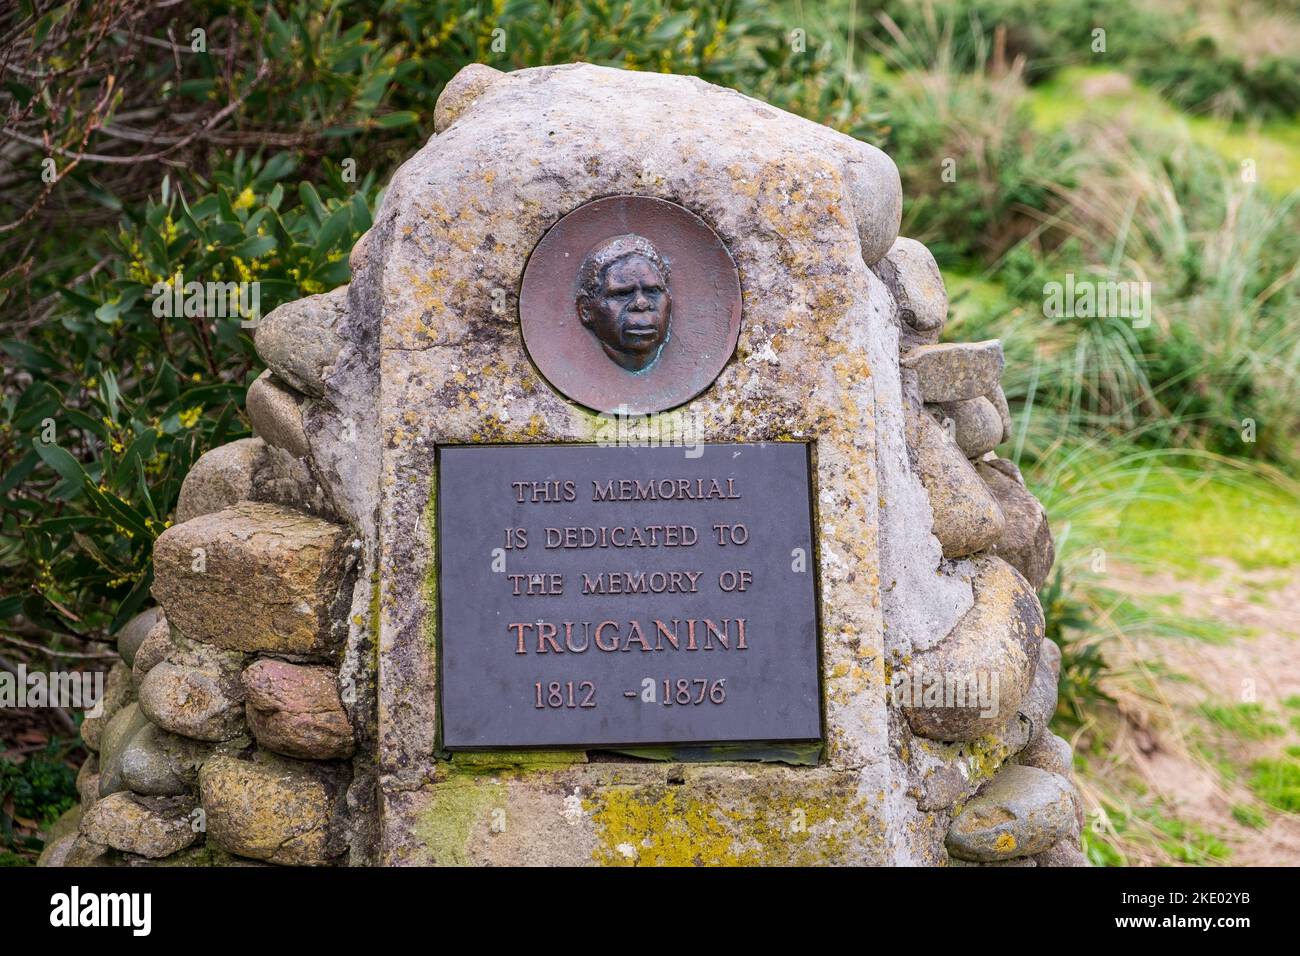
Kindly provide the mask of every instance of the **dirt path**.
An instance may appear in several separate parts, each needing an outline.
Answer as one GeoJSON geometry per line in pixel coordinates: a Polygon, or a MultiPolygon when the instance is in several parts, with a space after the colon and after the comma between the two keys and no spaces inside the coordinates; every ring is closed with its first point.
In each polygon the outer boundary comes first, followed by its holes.
{"type": "Polygon", "coordinates": [[[1267,759],[1285,759],[1286,750],[1300,744],[1300,711],[1294,708],[1300,691],[1300,569],[1249,571],[1221,562],[1218,575],[1206,580],[1187,580],[1164,574],[1146,574],[1132,568],[1116,568],[1105,583],[1147,606],[1169,600],[1173,614],[1222,624],[1223,640],[1175,634],[1122,641],[1109,656],[1114,666],[1142,671],[1159,703],[1148,712],[1156,717],[1146,728],[1140,715],[1118,741],[1133,771],[1173,818],[1195,824],[1228,846],[1227,863],[1238,865],[1300,865],[1300,815],[1278,811],[1259,800],[1249,787],[1252,763],[1267,759]],[[1259,814],[1253,827],[1234,817],[1233,808],[1249,808],[1259,814]]]}

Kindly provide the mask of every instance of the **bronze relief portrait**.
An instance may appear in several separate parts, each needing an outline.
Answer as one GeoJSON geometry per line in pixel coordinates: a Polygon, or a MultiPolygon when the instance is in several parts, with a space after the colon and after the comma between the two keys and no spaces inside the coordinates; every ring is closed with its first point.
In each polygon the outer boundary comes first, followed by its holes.
{"type": "Polygon", "coordinates": [[[741,297],[738,272],[723,242],[702,219],[677,204],[649,197],[615,196],[587,203],[560,219],[542,238],[527,262],[520,298],[521,329],[528,354],[545,380],[565,397],[599,411],[641,414],[673,408],[696,396],[711,384],[733,354],[739,333],[741,297]]]}
{"type": "Polygon", "coordinates": [[[655,363],[668,339],[672,305],[668,282],[670,268],[648,239],[634,234],[626,234],[608,240],[587,256],[579,270],[579,288],[576,300],[577,313],[583,325],[599,339],[608,357],[628,371],[641,372],[655,363]]]}

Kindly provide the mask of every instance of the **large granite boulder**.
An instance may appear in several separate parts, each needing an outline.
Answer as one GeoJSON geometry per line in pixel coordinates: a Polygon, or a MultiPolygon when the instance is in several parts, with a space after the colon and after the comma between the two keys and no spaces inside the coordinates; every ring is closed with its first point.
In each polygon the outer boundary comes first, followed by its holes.
{"type": "Polygon", "coordinates": [[[150,669],[143,679],[139,688],[140,709],[153,723],[168,731],[197,740],[214,742],[234,739],[245,731],[242,685],[239,678],[245,658],[241,653],[174,636],[171,647],[164,659],[150,669]]]}
{"type": "Polygon", "coordinates": [[[1009,763],[980,793],[966,804],[955,818],[947,838],[948,851],[955,857],[972,862],[996,862],[1043,853],[1076,832],[1073,803],[1068,782],[1053,773],[1009,763]]]}
{"type": "Polygon", "coordinates": [[[340,841],[339,804],[340,787],[336,778],[327,771],[311,764],[262,754],[253,762],[219,754],[204,764],[198,779],[209,839],[228,852],[266,862],[291,865],[327,865],[344,849],[340,841]]]}
{"type": "MultiPolygon", "coordinates": [[[[983,556],[972,562],[976,568],[973,580],[975,604],[943,640],[930,649],[914,654],[908,668],[911,676],[910,703],[903,710],[915,733],[934,740],[970,741],[1003,727],[1016,713],[1030,688],[1037,668],[1044,634],[1043,612],[1032,589],[1020,574],[998,557],[983,556]]],[[[1034,709],[1036,720],[1043,708],[1034,709]]]]}
{"type": "Polygon", "coordinates": [[[273,659],[262,659],[249,666],[242,675],[246,698],[247,719],[253,734],[263,747],[283,755],[307,759],[330,759],[350,756],[354,748],[353,731],[341,700],[334,670],[326,667],[297,665],[273,659]]]}
{"type": "Polygon", "coordinates": [[[201,836],[202,830],[193,815],[195,804],[193,800],[182,797],[141,797],[126,790],[101,799],[83,815],[80,826],[81,833],[89,842],[151,859],[162,858],[190,846],[201,836]]]}
{"type": "Polygon", "coordinates": [[[242,501],[222,511],[203,515],[168,529],[155,543],[153,592],[163,606],[171,625],[189,638],[230,650],[322,655],[336,648],[341,638],[338,603],[353,564],[347,531],[341,526],[277,505],[242,501]]]}

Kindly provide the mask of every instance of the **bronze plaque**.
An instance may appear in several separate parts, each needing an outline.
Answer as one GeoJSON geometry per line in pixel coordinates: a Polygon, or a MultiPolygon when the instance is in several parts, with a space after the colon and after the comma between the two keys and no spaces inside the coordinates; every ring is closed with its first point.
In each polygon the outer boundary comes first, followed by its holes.
{"type": "Polygon", "coordinates": [[[695,397],[712,383],[734,352],[740,328],[741,292],[737,269],[722,241],[702,219],[677,204],[649,197],[615,196],[590,202],[567,214],[548,231],[531,254],[524,273],[520,301],[521,330],[529,356],[545,379],[565,396],[596,411],[641,414],[670,409],[695,397]]]}
{"type": "Polygon", "coordinates": [[[815,568],[812,542],[809,446],[794,442],[663,447],[604,447],[592,445],[444,446],[438,450],[439,685],[442,745],[447,749],[601,747],[817,740],[821,737],[815,568]]]}

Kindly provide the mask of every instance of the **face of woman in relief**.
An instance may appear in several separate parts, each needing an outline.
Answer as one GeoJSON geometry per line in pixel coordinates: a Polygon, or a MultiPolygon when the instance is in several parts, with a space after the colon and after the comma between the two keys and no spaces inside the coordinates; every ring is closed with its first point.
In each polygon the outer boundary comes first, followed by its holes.
{"type": "Polygon", "coordinates": [[[671,301],[663,275],[653,261],[641,254],[631,254],[615,260],[603,270],[599,291],[595,296],[581,296],[578,310],[583,323],[602,343],[610,357],[627,369],[638,370],[652,363],[667,338],[671,301]]]}

